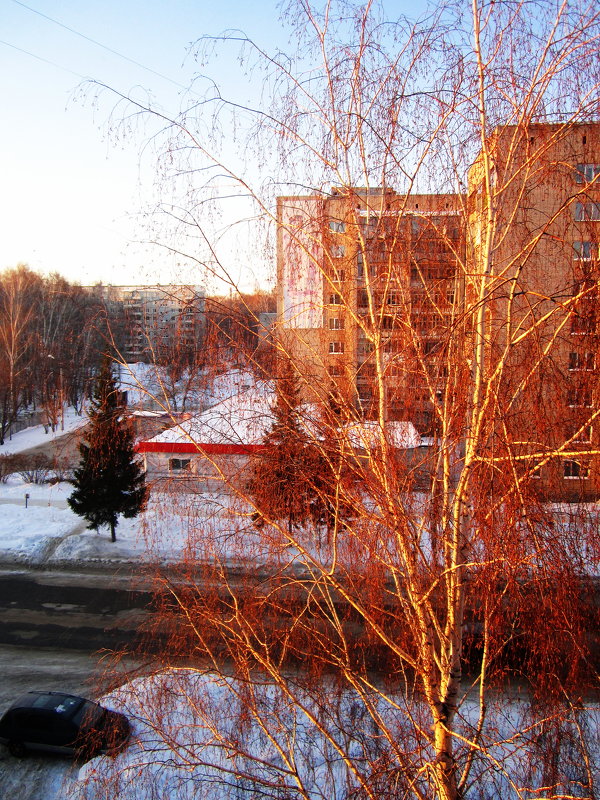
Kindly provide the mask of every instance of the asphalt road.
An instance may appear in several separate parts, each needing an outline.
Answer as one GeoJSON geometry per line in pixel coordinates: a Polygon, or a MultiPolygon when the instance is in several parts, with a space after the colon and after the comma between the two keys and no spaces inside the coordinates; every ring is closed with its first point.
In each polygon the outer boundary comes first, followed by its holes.
{"type": "Polygon", "coordinates": [[[0,572],[0,644],[27,644],[39,647],[59,647],[63,649],[98,650],[102,648],[118,648],[134,644],[138,633],[151,618],[151,593],[143,589],[134,589],[135,580],[130,573],[92,573],[5,569],[0,572]]]}
{"type": "MultiPolygon", "coordinates": [[[[102,657],[89,652],[17,646],[0,645],[0,714],[20,694],[32,689],[48,689],[61,690],[94,698],[99,696],[106,690],[109,680],[105,673],[109,665],[102,657]]],[[[70,759],[49,755],[31,754],[21,760],[12,757],[4,746],[0,745],[0,799],[5,800],[62,800],[63,792],[67,783],[74,780],[79,766],[70,759]]],[[[115,678],[113,672],[110,679],[114,684],[115,678]]]]}

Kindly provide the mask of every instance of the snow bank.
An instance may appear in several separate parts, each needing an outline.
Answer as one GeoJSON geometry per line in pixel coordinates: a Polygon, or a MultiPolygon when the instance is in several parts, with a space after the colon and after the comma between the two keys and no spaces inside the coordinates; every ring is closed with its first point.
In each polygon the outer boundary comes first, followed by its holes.
{"type": "MultiPolygon", "coordinates": [[[[332,681],[308,682],[299,675],[287,677],[285,688],[254,677],[252,682],[187,668],[170,670],[133,681],[102,700],[104,704],[126,713],[132,724],[132,738],[126,750],[114,757],[97,757],[80,768],[77,782],[67,787],[66,800],[103,800],[117,797],[121,800],[219,800],[256,797],[310,798],[314,800],[338,800],[366,796],[361,781],[376,796],[403,796],[404,754],[414,766],[433,758],[424,736],[413,738],[412,723],[427,730],[427,711],[421,703],[405,694],[381,692],[364,686],[364,694],[338,690],[332,681]]],[[[596,779],[598,771],[600,713],[597,706],[579,707],[556,727],[549,719],[533,725],[527,696],[489,695],[489,715],[478,740],[470,787],[465,796],[477,800],[500,797],[506,800],[524,796],[515,786],[539,787],[547,778],[540,763],[550,741],[560,766],[558,786],[575,791],[587,782],[584,751],[596,779]]],[[[479,713],[477,694],[465,696],[459,711],[457,729],[462,738],[454,742],[459,763],[466,755],[465,742],[474,735],[479,713]]],[[[430,788],[424,772],[418,782],[424,797],[430,788]]]]}
{"type": "Polygon", "coordinates": [[[4,445],[0,445],[0,455],[5,455],[19,453],[34,447],[50,442],[67,434],[75,432],[87,424],[88,420],[87,415],[80,416],[71,406],[65,411],[64,426],[58,425],[57,430],[53,432],[48,428],[45,430],[43,425],[38,425],[27,428],[13,435],[12,438],[5,441],[4,445]]]}

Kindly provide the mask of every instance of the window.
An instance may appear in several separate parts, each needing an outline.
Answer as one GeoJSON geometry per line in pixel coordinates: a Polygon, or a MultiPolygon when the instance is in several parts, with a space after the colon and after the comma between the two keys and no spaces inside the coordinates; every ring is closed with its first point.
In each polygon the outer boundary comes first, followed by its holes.
{"type": "Polygon", "coordinates": [[[341,295],[336,293],[332,293],[329,297],[329,304],[332,305],[341,305],[342,303],[342,299],[341,295]]]}
{"type": "Polygon", "coordinates": [[[346,228],[345,222],[339,220],[331,219],[329,223],[329,228],[332,232],[341,233],[345,232],[346,228]]]}
{"type": "Polygon", "coordinates": [[[569,371],[582,370],[592,371],[595,367],[595,354],[592,352],[587,352],[583,353],[579,352],[571,352],[569,355],[569,371]]]}
{"type": "Polygon", "coordinates": [[[357,279],[360,280],[364,279],[364,262],[363,257],[361,253],[359,253],[357,259],[357,279]]]}
{"type": "Polygon", "coordinates": [[[579,202],[575,204],[575,221],[595,221],[600,220],[600,202],[587,202],[583,203],[579,202]]]}
{"type": "Polygon", "coordinates": [[[190,470],[191,463],[191,459],[173,458],[169,460],[169,470],[172,472],[184,472],[190,470]]]}
{"type": "Polygon", "coordinates": [[[596,327],[595,317],[591,311],[589,314],[585,315],[578,313],[574,313],[571,319],[571,325],[570,332],[577,335],[582,334],[591,333],[595,331],[596,327]]]}
{"type": "Polygon", "coordinates": [[[357,295],[357,304],[359,308],[364,308],[368,307],[368,292],[364,289],[359,289],[357,295]]]}
{"type": "Polygon", "coordinates": [[[336,283],[343,282],[346,280],[346,275],[345,270],[341,269],[342,270],[337,270],[335,275],[333,279],[336,283]]]}
{"type": "Polygon", "coordinates": [[[394,326],[394,317],[385,315],[387,316],[383,316],[381,323],[382,330],[392,330],[394,326]]]}
{"type": "Polygon", "coordinates": [[[387,305],[401,305],[401,297],[400,292],[394,291],[390,291],[387,297],[387,305]]]}
{"type": "Polygon", "coordinates": [[[591,182],[600,175],[600,164],[577,164],[576,168],[575,177],[576,183],[587,183],[591,182]]]}
{"type": "Polygon", "coordinates": [[[338,341],[333,341],[329,343],[329,354],[344,354],[344,342],[338,341]]]}
{"type": "Polygon", "coordinates": [[[598,255],[598,243],[589,241],[576,241],[572,244],[576,255],[573,257],[577,260],[589,260],[596,259],[598,255]]]}
{"type": "Polygon", "coordinates": [[[345,257],[346,249],[344,245],[333,245],[331,248],[331,254],[333,258],[341,258],[345,257]]]}
{"type": "Polygon", "coordinates": [[[343,318],[335,317],[329,319],[329,328],[332,330],[343,330],[345,326],[345,322],[343,318]]]}
{"type": "Polygon", "coordinates": [[[589,463],[572,459],[567,459],[563,461],[563,477],[566,479],[585,479],[589,478],[589,463]]]}
{"type": "Polygon", "coordinates": [[[569,407],[586,407],[588,408],[592,406],[592,391],[590,387],[584,387],[580,386],[570,389],[569,390],[567,396],[567,403],[569,407]]]}
{"type": "Polygon", "coordinates": [[[571,429],[569,438],[572,438],[573,442],[578,443],[590,443],[592,440],[592,425],[586,425],[582,427],[580,424],[574,424],[571,429]]]}
{"type": "Polygon", "coordinates": [[[329,376],[334,377],[339,377],[343,375],[343,367],[338,364],[328,365],[327,370],[329,376]]]}

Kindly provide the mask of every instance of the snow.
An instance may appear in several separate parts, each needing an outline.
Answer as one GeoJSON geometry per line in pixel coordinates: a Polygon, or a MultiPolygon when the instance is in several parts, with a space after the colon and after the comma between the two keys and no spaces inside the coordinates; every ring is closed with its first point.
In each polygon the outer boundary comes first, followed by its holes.
{"type": "Polygon", "coordinates": [[[13,435],[11,439],[7,439],[4,444],[0,446],[0,455],[5,455],[19,453],[42,444],[52,441],[67,434],[75,432],[87,424],[87,415],[80,415],[70,406],[65,412],[64,419],[64,426],[59,424],[54,432],[48,427],[45,430],[43,425],[38,425],[27,428],[13,435]]]}
{"type": "Polygon", "coordinates": [[[265,382],[256,384],[235,396],[224,399],[201,414],[191,418],[159,434],[149,441],[156,443],[174,443],[229,444],[259,444],[272,426],[274,418],[271,410],[275,400],[272,384],[265,382]]]}
{"type": "MultiPolygon", "coordinates": [[[[411,722],[425,721],[427,712],[419,702],[400,691],[363,687],[362,696],[352,690],[340,691],[330,679],[312,682],[297,674],[287,676],[285,688],[266,681],[243,681],[238,678],[182,667],[135,679],[101,700],[105,705],[125,712],[132,723],[132,736],[128,747],[115,757],[98,757],[83,765],[76,779],[66,789],[66,800],[103,800],[117,796],[121,800],[195,800],[226,800],[245,797],[269,796],[318,800],[340,800],[361,795],[356,776],[361,775],[375,790],[385,774],[380,765],[388,764],[391,776],[400,760],[394,748],[410,741],[411,722]],[[349,754],[353,769],[347,768],[341,753],[349,754]]],[[[474,760],[471,788],[465,796],[474,800],[496,797],[512,800],[525,795],[515,792],[513,780],[522,785],[539,785],[545,777],[539,763],[548,726],[530,727],[530,707],[526,693],[488,695],[488,717],[478,740],[483,752],[474,760]]],[[[596,704],[573,712],[573,718],[563,723],[564,739],[554,743],[566,784],[586,781],[586,773],[575,733],[584,731],[591,767],[597,780],[598,727],[600,710],[596,704]]],[[[477,693],[466,693],[456,722],[459,735],[471,738],[477,725],[479,710],[477,693]]],[[[391,785],[384,782],[379,786],[382,795],[387,797],[391,785]]],[[[425,745],[421,759],[433,758],[425,745]]],[[[455,742],[457,755],[461,759],[461,740],[455,742]]]]}
{"type": "Polygon", "coordinates": [[[213,406],[231,396],[251,388],[255,385],[255,376],[249,369],[231,369],[218,375],[210,375],[199,370],[195,375],[184,374],[181,380],[172,385],[164,367],[144,363],[120,364],[119,381],[120,388],[128,393],[128,404],[130,408],[143,408],[149,405],[156,406],[164,412],[181,411],[183,394],[186,393],[186,409],[200,409],[213,406]]]}

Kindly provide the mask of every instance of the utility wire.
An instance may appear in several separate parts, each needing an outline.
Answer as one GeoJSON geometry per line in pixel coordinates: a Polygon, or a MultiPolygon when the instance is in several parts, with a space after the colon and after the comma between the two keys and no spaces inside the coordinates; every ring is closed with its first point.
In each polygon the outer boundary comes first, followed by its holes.
{"type": "MultiPolygon", "coordinates": [[[[176,86],[187,91],[188,87],[161,73],[111,48],[84,34],[33,8],[18,0],[11,0],[16,4],[32,12],[75,35],[76,35],[116,56],[125,60],[147,71],[176,86]]],[[[41,57],[33,56],[45,61],[41,57]]]]}
{"type": "Polygon", "coordinates": [[[2,44],[13,49],[32,57],[40,61],[55,67],[76,77],[82,80],[86,80],[86,77],[57,63],[40,56],[3,40],[0,40],[0,44],[2,44]]]}

